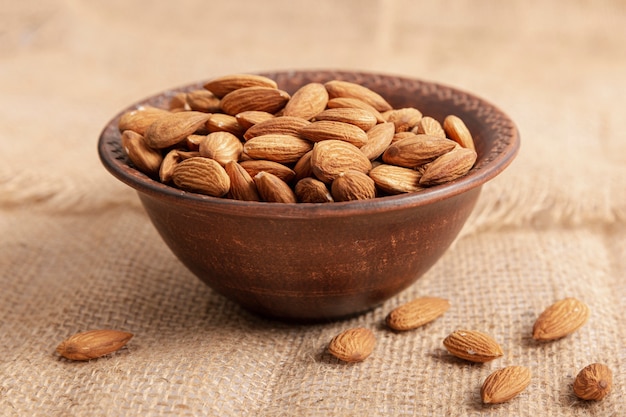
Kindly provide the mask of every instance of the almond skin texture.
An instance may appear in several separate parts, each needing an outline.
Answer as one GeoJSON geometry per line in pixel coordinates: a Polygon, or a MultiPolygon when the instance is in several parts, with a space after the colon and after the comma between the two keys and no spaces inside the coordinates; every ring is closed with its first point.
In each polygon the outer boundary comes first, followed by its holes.
{"type": "Polygon", "coordinates": [[[587,305],[575,298],[570,297],[559,301],[550,306],[542,312],[535,322],[533,329],[533,339],[540,341],[550,341],[564,337],[574,332],[584,325],[587,321],[590,313],[587,305]]]}
{"type": "Polygon", "coordinates": [[[421,165],[432,161],[455,148],[458,145],[452,140],[426,135],[414,135],[395,142],[386,149],[382,156],[382,160],[387,163],[408,168],[415,168],[421,165]]]}
{"type": "Polygon", "coordinates": [[[328,101],[327,106],[329,109],[336,108],[355,108],[369,111],[371,113],[374,115],[378,123],[383,123],[386,121],[382,114],[372,106],[364,101],[355,98],[347,97],[336,97],[328,101]]]}
{"type": "Polygon", "coordinates": [[[312,170],[315,176],[320,180],[326,183],[330,183],[343,172],[353,170],[365,173],[369,172],[371,168],[371,162],[357,147],[347,142],[339,140],[326,140],[317,143],[314,145],[310,161],[312,170]]]}
{"type": "Polygon", "coordinates": [[[386,121],[394,123],[396,131],[396,133],[409,131],[418,125],[423,116],[421,112],[414,108],[404,108],[400,109],[395,109],[384,113],[382,117],[385,117],[386,121]]]}
{"type": "Polygon", "coordinates": [[[185,111],[184,112],[170,113],[159,118],[150,125],[146,131],[145,136],[146,143],[150,148],[160,149],[169,147],[177,144],[184,140],[187,136],[192,134],[206,123],[212,115],[203,112],[185,111]]]}
{"type": "Polygon", "coordinates": [[[458,147],[442,155],[426,166],[422,174],[420,181],[420,185],[426,186],[430,186],[449,182],[466,175],[473,166],[477,158],[476,152],[466,148],[458,147]]]}
{"type": "Polygon", "coordinates": [[[443,342],[446,349],[453,355],[457,357],[468,361],[482,363],[494,360],[503,355],[502,349],[496,341],[488,335],[481,332],[468,330],[457,330],[449,335],[443,342]]]}
{"type": "Polygon", "coordinates": [[[287,92],[275,88],[263,87],[247,87],[232,91],[221,99],[221,108],[224,113],[234,116],[239,113],[246,111],[263,111],[271,113],[275,113],[282,109],[289,100],[290,96],[287,92]]]}
{"type": "Polygon", "coordinates": [[[524,391],[531,381],[531,372],[528,368],[521,366],[510,366],[498,370],[489,375],[484,382],[480,392],[483,403],[488,404],[498,404],[508,401],[524,391]]]}
{"type": "Polygon", "coordinates": [[[292,163],[297,161],[305,154],[313,148],[313,144],[309,141],[292,135],[276,134],[258,136],[253,138],[244,143],[244,153],[253,159],[259,159],[268,160],[281,163],[292,163]]]}
{"type": "Polygon", "coordinates": [[[368,137],[364,130],[352,124],[336,121],[323,120],[314,122],[300,129],[299,134],[300,136],[313,142],[320,142],[326,140],[340,140],[350,143],[359,148],[368,142],[368,137]]]}
{"type": "Polygon", "coordinates": [[[386,122],[378,124],[367,131],[368,141],[360,149],[366,156],[369,160],[374,160],[381,156],[385,150],[391,143],[393,139],[395,131],[394,123],[386,122]]]}
{"type": "Polygon", "coordinates": [[[364,328],[353,328],[344,331],[333,338],[329,344],[328,351],[337,358],[345,362],[360,362],[366,359],[372,353],[376,343],[376,339],[371,330],[364,328]]]}
{"type": "Polygon", "coordinates": [[[386,193],[392,195],[404,193],[417,192],[425,189],[419,185],[421,174],[417,171],[407,168],[386,164],[380,164],[375,167],[369,172],[369,176],[373,179],[376,184],[376,186],[386,193]]]}
{"type": "Polygon", "coordinates": [[[186,102],[191,110],[212,113],[218,112],[220,109],[220,99],[208,90],[202,89],[189,92],[186,96],[186,102]]]}
{"type": "Polygon", "coordinates": [[[476,151],[472,136],[469,130],[466,126],[462,119],[458,117],[453,115],[449,115],[444,119],[443,128],[448,137],[460,144],[462,147],[476,151]]]}
{"type": "Polygon", "coordinates": [[[380,112],[391,110],[392,106],[381,96],[379,94],[368,88],[359,84],[338,80],[335,80],[324,83],[330,98],[345,97],[356,98],[370,105],[380,112]]]}
{"type": "Polygon", "coordinates": [[[437,120],[433,118],[428,116],[424,116],[418,124],[416,128],[412,129],[415,133],[420,134],[425,134],[442,138],[446,138],[446,134],[441,124],[437,120]]]}
{"type": "Polygon", "coordinates": [[[610,393],[612,386],[612,371],[606,365],[599,363],[595,363],[589,365],[581,370],[576,377],[573,386],[574,393],[579,398],[585,400],[601,400],[610,393]]]}
{"type": "Polygon", "coordinates": [[[235,115],[236,120],[241,127],[246,130],[259,123],[276,117],[272,114],[267,112],[257,111],[245,111],[235,115]]]}
{"type": "Polygon", "coordinates": [[[161,152],[147,146],[143,136],[131,130],[127,130],[122,133],[121,139],[123,148],[131,161],[140,171],[150,176],[155,176],[159,171],[163,158],[161,152]]]}
{"type": "Polygon", "coordinates": [[[315,116],[315,121],[320,121],[324,120],[341,122],[354,125],[365,131],[367,131],[377,124],[377,119],[372,113],[366,110],[351,108],[337,108],[335,109],[327,109],[315,116]]]}
{"type": "Polygon", "coordinates": [[[285,203],[296,203],[297,199],[291,188],[283,181],[281,179],[270,173],[262,171],[255,175],[254,180],[257,187],[257,190],[262,200],[266,202],[285,203]]]}
{"type": "Polygon", "coordinates": [[[449,301],[445,299],[436,297],[421,297],[396,308],[389,313],[386,318],[386,322],[387,326],[396,331],[403,331],[415,329],[424,325],[434,320],[444,314],[450,307],[449,301]]]}
{"type": "Polygon", "coordinates": [[[262,171],[271,173],[288,183],[295,177],[295,172],[287,166],[277,162],[265,160],[249,160],[240,162],[241,166],[253,177],[257,174],[262,171]]]}
{"type": "Polygon", "coordinates": [[[248,129],[243,136],[246,141],[254,137],[270,134],[285,134],[298,137],[300,129],[310,124],[310,122],[303,118],[291,116],[282,116],[280,117],[275,117],[259,123],[248,129]]]}
{"type": "Polygon", "coordinates": [[[206,127],[209,132],[227,132],[232,134],[238,137],[242,137],[244,133],[244,130],[234,116],[221,113],[213,113],[210,117],[206,124],[206,127]]]}
{"type": "Polygon", "coordinates": [[[172,182],[179,188],[187,191],[196,192],[216,197],[222,197],[230,190],[230,178],[222,166],[216,161],[208,158],[200,157],[192,157],[181,162],[176,166],[172,174],[172,182]]]}
{"type": "Polygon", "coordinates": [[[367,174],[357,171],[350,170],[344,173],[342,173],[332,182],[331,191],[334,201],[348,201],[372,199],[376,197],[376,187],[374,182],[367,174]]]}
{"type": "Polygon", "coordinates": [[[309,176],[298,181],[295,186],[294,189],[298,202],[303,203],[324,203],[333,202],[334,200],[325,183],[309,176]]]}
{"type": "Polygon", "coordinates": [[[231,161],[237,161],[239,158],[243,150],[243,145],[239,138],[228,132],[216,132],[208,134],[200,143],[199,150],[201,156],[213,159],[222,165],[224,165],[231,161]]]}
{"type": "Polygon", "coordinates": [[[283,116],[293,116],[305,119],[306,120],[310,120],[325,109],[329,99],[328,92],[322,83],[309,83],[299,88],[293,95],[289,101],[284,107],[283,116]]]}
{"type": "Polygon", "coordinates": [[[204,86],[204,88],[212,92],[216,96],[220,98],[235,90],[248,87],[256,87],[277,88],[277,83],[273,80],[263,76],[251,74],[233,74],[216,78],[207,82],[204,86]]]}
{"type": "Polygon", "coordinates": [[[92,330],[75,334],[59,344],[56,350],[58,354],[70,360],[83,361],[98,358],[116,351],[122,348],[133,337],[132,333],[121,331],[105,329],[101,330],[92,330]]]}
{"type": "Polygon", "coordinates": [[[123,114],[120,119],[118,126],[120,131],[130,130],[143,135],[151,124],[162,116],[170,114],[170,112],[166,110],[150,106],[141,106],[135,110],[129,111],[123,114]]]}
{"type": "Polygon", "coordinates": [[[256,185],[252,177],[240,164],[235,161],[229,161],[224,167],[230,179],[231,184],[228,195],[231,198],[243,201],[260,201],[260,197],[257,191],[256,185]]]}

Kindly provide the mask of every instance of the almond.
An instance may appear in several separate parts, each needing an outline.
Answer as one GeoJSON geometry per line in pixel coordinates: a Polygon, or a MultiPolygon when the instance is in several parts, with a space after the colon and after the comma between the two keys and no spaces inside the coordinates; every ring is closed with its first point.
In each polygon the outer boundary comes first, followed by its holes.
{"type": "Polygon", "coordinates": [[[181,162],[175,167],[172,176],[173,183],[179,188],[187,191],[200,193],[216,197],[222,197],[229,191],[230,185],[230,178],[222,166],[216,161],[208,158],[200,157],[192,157],[181,162]]]}
{"type": "Polygon", "coordinates": [[[608,366],[600,363],[593,363],[582,369],[577,375],[574,381],[573,390],[577,397],[584,400],[601,400],[609,394],[612,388],[612,372],[608,366]]]}
{"type": "Polygon", "coordinates": [[[122,145],[131,162],[136,166],[138,170],[150,176],[155,176],[159,171],[163,158],[161,152],[151,148],[146,145],[144,138],[141,134],[131,130],[127,130],[122,133],[121,138],[122,145]]]}
{"type": "Polygon", "coordinates": [[[429,186],[440,184],[454,180],[467,174],[474,164],[477,158],[476,152],[466,148],[458,147],[441,156],[426,166],[422,174],[420,181],[420,185],[429,186]]]}
{"type": "Polygon", "coordinates": [[[262,200],[266,202],[289,203],[296,203],[297,201],[296,197],[290,186],[276,176],[270,173],[262,171],[255,175],[254,180],[257,187],[257,190],[262,200]]]}
{"type": "Polygon", "coordinates": [[[539,341],[550,341],[564,337],[576,331],[587,322],[590,312],[587,305],[575,298],[570,297],[559,301],[553,304],[543,311],[534,323],[532,338],[539,341]]]}
{"type": "MultiPolygon", "coordinates": [[[[391,142],[393,144],[401,140],[408,138],[414,138],[416,135],[416,133],[410,132],[396,132],[393,137],[393,138],[391,142]]],[[[395,129],[395,124],[394,127],[395,129]]]]}
{"type": "Polygon", "coordinates": [[[282,109],[289,100],[290,96],[287,92],[275,88],[265,87],[248,87],[235,90],[229,93],[221,99],[221,110],[225,113],[233,116],[244,111],[263,111],[271,113],[275,113],[282,109]]]}
{"type": "Polygon", "coordinates": [[[329,81],[324,84],[329,94],[329,98],[345,97],[356,98],[370,105],[380,112],[391,110],[392,106],[380,95],[369,88],[362,85],[346,81],[338,80],[332,80],[334,81],[329,81]]]}
{"type": "Polygon", "coordinates": [[[320,83],[310,83],[301,87],[294,93],[289,101],[284,107],[283,116],[295,116],[306,120],[310,120],[325,109],[329,98],[328,93],[324,85],[320,83]]]}
{"type": "Polygon", "coordinates": [[[298,181],[294,187],[294,191],[299,203],[322,203],[333,202],[334,200],[325,183],[309,176],[298,181]]]}
{"type": "Polygon", "coordinates": [[[433,118],[428,116],[424,116],[419,122],[417,126],[411,130],[417,134],[424,134],[437,137],[446,138],[446,134],[441,124],[437,120],[433,118]]]}
{"type": "Polygon", "coordinates": [[[210,114],[192,111],[184,111],[176,113],[170,113],[161,117],[156,120],[147,128],[145,136],[146,144],[152,148],[159,149],[166,148],[177,144],[184,140],[189,135],[193,134],[198,129],[204,125],[211,116],[210,114]]]}
{"type": "Polygon", "coordinates": [[[199,151],[200,155],[204,157],[213,159],[222,165],[224,165],[231,161],[238,161],[239,158],[243,150],[243,145],[237,136],[227,132],[214,132],[204,137],[204,139],[200,142],[199,151]]]}
{"type": "Polygon", "coordinates": [[[228,196],[233,199],[245,201],[260,201],[260,197],[257,191],[256,185],[252,177],[240,164],[235,161],[230,161],[224,166],[225,170],[229,177],[231,185],[229,191],[228,196]]]}
{"type": "Polygon", "coordinates": [[[186,100],[187,104],[191,110],[212,113],[217,113],[220,109],[220,99],[209,91],[204,89],[190,91],[186,96],[186,100]]]}
{"type": "Polygon", "coordinates": [[[227,132],[232,134],[238,137],[242,137],[245,131],[245,129],[239,124],[238,120],[234,116],[221,113],[213,113],[210,117],[206,124],[206,126],[209,132],[227,132]]]}
{"type": "Polygon", "coordinates": [[[59,344],[56,350],[59,355],[71,360],[84,361],[101,357],[114,352],[122,348],[133,337],[132,333],[121,331],[106,329],[100,330],[91,330],[75,334],[59,344]]]}
{"type": "Polygon", "coordinates": [[[407,168],[399,167],[394,165],[384,164],[380,164],[370,170],[369,175],[374,181],[378,188],[388,194],[397,194],[415,192],[423,190],[419,183],[421,176],[420,172],[407,168]]]}
{"type": "Polygon", "coordinates": [[[243,129],[246,130],[259,123],[263,121],[271,119],[275,117],[272,113],[261,111],[244,111],[235,115],[236,120],[243,129]]]}
{"type": "Polygon", "coordinates": [[[179,92],[174,95],[170,98],[168,107],[171,112],[188,111],[190,109],[187,103],[187,93],[179,92]]]}
{"type": "Polygon", "coordinates": [[[445,313],[450,307],[449,301],[445,299],[436,297],[420,297],[398,307],[391,311],[387,316],[385,321],[388,327],[394,330],[403,331],[415,329],[424,325],[434,320],[445,313]]]}
{"type": "Polygon", "coordinates": [[[165,115],[171,114],[166,110],[150,106],[141,106],[134,110],[129,111],[123,114],[120,118],[118,125],[120,132],[127,130],[131,130],[142,135],[144,135],[149,126],[155,121],[165,115]]]}
{"type": "Polygon", "coordinates": [[[366,328],[353,328],[344,331],[334,337],[328,345],[328,350],[330,354],[343,361],[348,362],[361,362],[371,355],[376,343],[376,338],[372,331],[366,328]]]}
{"type": "Polygon", "coordinates": [[[312,149],[313,145],[310,141],[290,135],[274,134],[276,135],[264,135],[255,137],[244,143],[244,153],[253,159],[259,159],[268,160],[281,163],[290,163],[298,161],[301,157],[312,149]]]}
{"type": "Polygon", "coordinates": [[[327,104],[327,108],[355,108],[364,110],[368,111],[373,114],[377,121],[377,123],[382,123],[386,121],[382,114],[371,105],[363,101],[356,98],[346,97],[335,97],[337,98],[330,99],[327,104]]]}
{"type": "Polygon", "coordinates": [[[453,355],[459,358],[473,362],[477,362],[481,363],[490,361],[501,357],[503,354],[502,350],[498,343],[488,335],[477,331],[465,330],[457,330],[446,337],[443,343],[446,349],[453,355]]]}
{"type": "Polygon", "coordinates": [[[449,115],[444,119],[443,128],[446,133],[448,137],[460,144],[462,147],[476,151],[473,139],[471,134],[469,130],[465,124],[462,119],[454,115],[449,115]]]}
{"type": "Polygon", "coordinates": [[[311,160],[312,150],[302,156],[296,163],[293,168],[295,175],[296,181],[307,177],[315,176],[314,175],[311,164],[311,160]]]}
{"type": "Polygon", "coordinates": [[[422,113],[418,110],[414,108],[403,108],[397,109],[390,110],[384,113],[383,116],[387,122],[391,122],[394,123],[396,133],[401,132],[405,132],[409,131],[415,127],[419,122],[422,118],[422,113]]]}
{"type": "Polygon", "coordinates": [[[285,165],[277,162],[266,160],[249,160],[240,162],[241,166],[253,177],[260,172],[269,172],[278,177],[282,180],[288,183],[295,177],[296,173],[292,169],[285,165]]]}
{"type": "Polygon", "coordinates": [[[332,182],[331,189],[331,193],[334,201],[345,201],[364,200],[371,199],[376,197],[376,187],[374,181],[366,174],[362,172],[351,170],[340,173],[338,177],[332,182]]]}
{"type": "Polygon", "coordinates": [[[294,136],[299,136],[299,130],[302,128],[311,124],[309,121],[303,118],[291,116],[283,116],[279,117],[275,117],[258,123],[247,130],[243,136],[246,141],[254,137],[271,134],[284,134],[294,136]]]}
{"type": "Polygon", "coordinates": [[[256,87],[277,88],[277,83],[273,80],[264,76],[252,74],[232,74],[215,78],[204,84],[204,88],[210,91],[215,95],[220,98],[235,90],[248,87],[256,87]]]}
{"type": "Polygon", "coordinates": [[[323,120],[314,122],[306,126],[302,127],[299,131],[300,136],[313,142],[319,142],[327,140],[340,140],[351,144],[357,147],[363,146],[368,140],[367,133],[357,126],[347,123],[323,120]]]}
{"type": "Polygon", "coordinates": [[[360,149],[366,156],[369,160],[374,160],[381,156],[386,149],[391,143],[394,137],[395,127],[393,123],[384,122],[376,125],[367,131],[368,140],[360,149]]]}
{"type": "Polygon", "coordinates": [[[358,127],[365,131],[367,131],[376,125],[377,123],[376,117],[370,112],[366,110],[354,108],[337,108],[333,109],[327,109],[319,113],[315,117],[315,121],[333,121],[347,123],[358,127]]]}
{"type": "Polygon", "coordinates": [[[382,156],[382,160],[386,163],[408,168],[414,168],[431,161],[448,152],[455,148],[456,144],[453,140],[420,134],[411,136],[393,143],[385,151],[382,156]]]}
{"type": "Polygon", "coordinates": [[[492,373],[485,379],[480,392],[483,403],[488,404],[497,404],[505,402],[515,397],[525,390],[531,381],[531,372],[528,368],[521,366],[510,366],[498,370],[492,373]]]}
{"type": "Polygon", "coordinates": [[[315,176],[320,180],[326,183],[330,183],[342,173],[351,170],[367,173],[371,168],[371,162],[357,147],[347,142],[339,140],[325,140],[315,144],[312,152],[310,161],[312,170],[315,176]]]}

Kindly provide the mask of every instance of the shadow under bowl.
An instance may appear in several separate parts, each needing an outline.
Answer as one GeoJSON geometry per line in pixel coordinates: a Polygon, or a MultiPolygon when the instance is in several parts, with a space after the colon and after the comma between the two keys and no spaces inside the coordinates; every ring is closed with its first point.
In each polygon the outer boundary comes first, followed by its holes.
{"type": "Polygon", "coordinates": [[[472,132],[478,156],[475,166],[465,177],[423,192],[384,197],[364,201],[318,204],[286,204],[239,201],[186,192],[159,182],[134,169],[122,149],[118,121],[123,112],[145,105],[167,108],[170,99],[177,93],[202,88],[204,81],[169,90],[136,103],[123,110],[106,125],[99,139],[98,150],[102,163],[113,176],[136,190],[147,213],[166,244],[187,268],[214,290],[255,313],[288,321],[309,322],[340,319],[370,310],[408,287],[436,263],[457,236],[475,206],[483,184],[495,177],[512,162],[520,146],[519,134],[513,121],[497,107],[474,95],[440,84],[399,76],[363,72],[324,70],[268,72],[261,74],[276,80],[280,88],[292,94],[303,84],[339,79],[354,82],[370,88],[385,97],[394,108],[413,107],[440,121],[450,114],[458,115],[472,132]]]}

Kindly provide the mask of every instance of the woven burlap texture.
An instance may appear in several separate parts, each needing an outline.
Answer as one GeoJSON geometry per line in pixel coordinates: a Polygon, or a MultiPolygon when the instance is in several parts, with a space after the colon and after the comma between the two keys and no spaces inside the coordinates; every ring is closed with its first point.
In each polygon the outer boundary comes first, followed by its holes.
{"type": "Polygon", "coordinates": [[[0,416],[486,416],[626,416],[626,327],[626,138],[620,126],[626,106],[626,57],[624,53],[626,9],[621,1],[490,2],[486,1],[432,2],[428,4],[398,0],[290,2],[275,0],[256,2],[108,2],[46,0],[3,5],[0,20],[0,156],[0,416]],[[518,123],[523,148],[512,166],[485,187],[477,206],[461,234],[439,262],[412,286],[370,312],[346,321],[311,325],[287,324],[252,315],[205,286],[176,259],[159,237],[132,191],[109,175],[98,161],[95,144],[101,128],[121,107],[160,90],[226,73],[293,68],[350,68],[400,74],[438,81],[472,91],[497,104],[518,123]],[[534,320],[545,307],[569,295],[583,300],[591,309],[590,321],[575,334],[552,343],[536,344],[530,336],[534,320]],[[61,359],[54,351],[59,342],[76,332],[96,328],[114,328],[135,333],[128,346],[110,356],[82,364],[61,359]],[[453,306],[444,316],[416,331],[398,333],[387,330],[382,321],[391,309],[422,294],[448,298],[453,306]],[[451,357],[441,344],[446,335],[460,327],[488,332],[501,344],[505,356],[491,363],[476,366],[451,357]],[[533,371],[532,383],[519,397],[499,406],[483,406],[479,387],[489,373],[507,365],[525,365],[533,371]],[[343,364],[325,352],[331,337],[355,325],[370,328],[378,340],[372,356],[360,364],[343,364]],[[607,364],[614,371],[614,391],[602,402],[579,402],[571,391],[577,371],[595,361],[607,364]]]}

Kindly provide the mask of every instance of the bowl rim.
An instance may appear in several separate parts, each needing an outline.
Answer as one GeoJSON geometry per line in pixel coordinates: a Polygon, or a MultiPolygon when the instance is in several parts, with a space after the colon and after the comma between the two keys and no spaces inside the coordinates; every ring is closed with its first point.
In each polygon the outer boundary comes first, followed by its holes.
{"type": "Polygon", "coordinates": [[[254,72],[248,74],[258,74],[272,77],[299,74],[323,74],[348,78],[352,76],[389,78],[408,83],[421,83],[439,90],[445,90],[456,96],[468,98],[489,110],[506,128],[508,140],[505,144],[501,143],[497,150],[490,153],[488,161],[477,169],[473,168],[468,174],[454,181],[429,188],[427,191],[379,197],[367,200],[326,203],[280,203],[245,201],[210,196],[181,190],[153,179],[129,165],[125,156],[115,152],[113,148],[117,147],[121,150],[121,136],[117,125],[120,117],[126,112],[176,94],[203,86],[207,81],[196,82],[164,90],[137,101],[122,110],[106,123],[98,139],[98,153],[102,164],[115,177],[141,194],[157,197],[205,210],[247,214],[253,213],[255,217],[272,218],[294,217],[299,218],[324,217],[343,217],[423,206],[464,193],[470,190],[481,186],[498,175],[511,164],[520,149],[520,136],[517,127],[510,117],[492,103],[474,94],[445,84],[402,75],[375,72],[315,69],[309,69],[254,72]]]}

